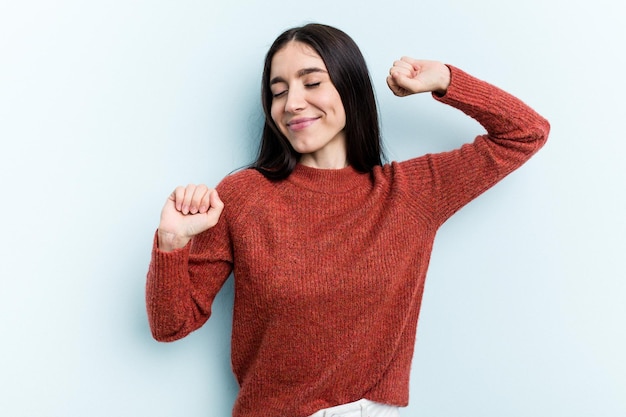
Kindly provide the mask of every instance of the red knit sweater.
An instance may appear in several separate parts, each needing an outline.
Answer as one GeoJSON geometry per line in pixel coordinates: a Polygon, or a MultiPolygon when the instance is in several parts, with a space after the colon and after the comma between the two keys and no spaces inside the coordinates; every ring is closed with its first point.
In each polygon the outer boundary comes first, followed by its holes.
{"type": "Polygon", "coordinates": [[[481,123],[488,133],[454,151],[429,155],[376,168],[371,174],[361,174],[352,169],[322,170],[299,165],[286,180],[273,183],[251,168],[226,177],[217,187],[225,207],[217,226],[195,237],[186,247],[166,254],[154,247],[147,279],[147,307],[152,333],[158,341],[173,341],[200,327],[209,318],[214,297],[230,273],[234,272],[235,288],[232,345],[232,367],[240,387],[233,413],[234,417],[306,417],[319,409],[364,398],[401,407],[408,404],[409,377],[417,324],[427,268],[436,231],[456,211],[525,162],[543,145],[550,129],[547,121],[514,97],[451,66],[451,84],[445,96],[434,98],[457,108],[481,123]]]}

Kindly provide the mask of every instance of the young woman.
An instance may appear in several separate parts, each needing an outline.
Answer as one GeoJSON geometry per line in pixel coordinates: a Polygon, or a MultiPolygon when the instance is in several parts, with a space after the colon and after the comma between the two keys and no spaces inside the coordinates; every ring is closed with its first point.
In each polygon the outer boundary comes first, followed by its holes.
{"type": "Polygon", "coordinates": [[[203,325],[210,315],[212,301],[228,276],[234,272],[235,290],[232,343],[232,366],[240,388],[233,412],[234,417],[398,416],[398,408],[408,404],[409,373],[426,272],[436,231],[452,214],[528,160],[546,141],[550,124],[518,99],[449,65],[404,57],[393,64],[386,82],[397,97],[430,91],[437,101],[453,106],[480,122],[488,132],[456,150],[383,165],[375,100],[366,64],[354,41],[338,29],[313,23],[280,34],[267,53],[262,81],[262,100],[266,118],[258,159],[253,166],[226,177],[214,190],[204,185],[178,186],[166,201],[156,235],[147,281],[147,308],[153,336],[160,341],[178,340],[203,325]]]}

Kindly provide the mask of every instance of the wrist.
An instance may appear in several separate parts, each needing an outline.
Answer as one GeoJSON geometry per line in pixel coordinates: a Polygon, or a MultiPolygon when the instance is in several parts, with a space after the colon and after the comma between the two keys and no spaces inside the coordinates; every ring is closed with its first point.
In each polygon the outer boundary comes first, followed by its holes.
{"type": "Polygon", "coordinates": [[[164,231],[159,229],[157,233],[157,243],[158,249],[165,252],[169,252],[185,247],[191,239],[190,237],[182,236],[178,235],[174,233],[164,231]]]}
{"type": "Polygon", "coordinates": [[[433,92],[439,96],[444,96],[446,93],[451,81],[451,73],[450,68],[446,65],[442,63],[442,68],[440,77],[439,82],[439,87],[433,92]]]}

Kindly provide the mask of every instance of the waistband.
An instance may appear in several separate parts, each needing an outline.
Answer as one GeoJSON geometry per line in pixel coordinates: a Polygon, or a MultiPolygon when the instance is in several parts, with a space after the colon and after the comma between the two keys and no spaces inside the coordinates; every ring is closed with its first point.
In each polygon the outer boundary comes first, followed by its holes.
{"type": "Polygon", "coordinates": [[[399,417],[399,407],[375,402],[365,399],[360,399],[360,400],[325,409],[320,410],[309,417],[399,417]]]}

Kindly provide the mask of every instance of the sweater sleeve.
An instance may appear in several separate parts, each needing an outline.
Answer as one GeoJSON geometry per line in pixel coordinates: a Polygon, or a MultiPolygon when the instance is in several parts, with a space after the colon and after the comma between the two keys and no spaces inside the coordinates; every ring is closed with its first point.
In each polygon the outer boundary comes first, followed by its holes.
{"type": "Polygon", "coordinates": [[[476,137],[474,141],[452,151],[427,155],[415,165],[418,169],[419,193],[429,193],[433,211],[432,215],[442,223],[462,207],[495,184],[524,163],[542,147],[547,139],[550,127],[548,122],[523,102],[510,94],[490,84],[475,78],[457,68],[450,66],[451,74],[451,82],[445,96],[432,95],[436,100],[457,108],[480,123],[486,130],[486,134],[476,137]]]}
{"type": "Polygon", "coordinates": [[[211,315],[212,302],[231,272],[233,259],[228,229],[227,210],[227,202],[224,198],[225,208],[219,221],[214,227],[196,236],[183,248],[169,252],[160,251],[157,246],[157,236],[154,237],[151,260],[147,274],[146,289],[146,305],[149,322],[153,337],[157,340],[167,342],[182,338],[203,325],[211,315]]]}

